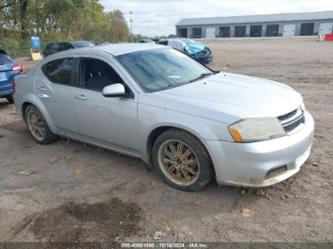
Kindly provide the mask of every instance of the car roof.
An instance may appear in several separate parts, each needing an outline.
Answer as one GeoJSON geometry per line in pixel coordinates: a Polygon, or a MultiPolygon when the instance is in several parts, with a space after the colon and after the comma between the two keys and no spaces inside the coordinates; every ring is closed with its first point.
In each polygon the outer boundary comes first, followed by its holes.
{"type": "Polygon", "coordinates": [[[78,44],[94,44],[92,42],[84,40],[79,40],[75,41],[70,41],[68,42],[75,45],[78,44]]]}
{"type": "Polygon", "coordinates": [[[99,45],[91,47],[80,48],[76,49],[63,51],[54,55],[58,55],[62,57],[62,56],[67,55],[79,55],[83,53],[81,52],[88,52],[94,54],[94,52],[105,52],[112,55],[112,56],[116,56],[135,52],[161,48],[165,48],[165,46],[148,43],[118,43],[120,44],[115,44],[99,45]]]}
{"type": "Polygon", "coordinates": [[[66,43],[72,44],[81,43],[92,43],[92,42],[85,40],[77,40],[73,41],[61,41],[49,42],[45,44],[48,45],[57,44],[66,43]]]}

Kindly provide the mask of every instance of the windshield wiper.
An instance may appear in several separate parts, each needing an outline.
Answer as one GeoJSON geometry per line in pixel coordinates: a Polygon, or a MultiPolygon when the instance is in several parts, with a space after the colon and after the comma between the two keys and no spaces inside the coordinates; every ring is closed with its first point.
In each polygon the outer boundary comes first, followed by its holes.
{"type": "Polygon", "coordinates": [[[210,72],[206,73],[203,73],[201,74],[197,77],[189,81],[186,82],[172,83],[170,81],[165,89],[172,88],[170,87],[175,87],[187,84],[192,83],[196,81],[204,78],[214,74],[215,73],[210,72]]]}
{"type": "Polygon", "coordinates": [[[199,76],[195,78],[188,82],[191,83],[204,78],[209,76],[213,74],[214,73],[208,72],[210,73],[203,73],[199,75],[199,76]]]}

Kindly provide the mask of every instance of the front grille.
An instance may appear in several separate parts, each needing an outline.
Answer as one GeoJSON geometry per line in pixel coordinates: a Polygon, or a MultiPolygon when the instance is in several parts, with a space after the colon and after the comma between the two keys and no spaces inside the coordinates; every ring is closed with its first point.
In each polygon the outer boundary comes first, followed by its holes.
{"type": "Polygon", "coordinates": [[[284,121],[289,119],[295,115],[297,113],[298,109],[297,109],[293,111],[284,115],[280,116],[279,119],[280,121],[284,121]]]}
{"type": "Polygon", "coordinates": [[[300,126],[300,125],[305,123],[305,119],[303,110],[300,108],[296,109],[291,112],[284,115],[278,117],[278,118],[282,125],[285,131],[285,132],[289,133],[291,132],[300,126]]]}
{"type": "Polygon", "coordinates": [[[211,52],[207,49],[209,48],[205,48],[205,49],[199,52],[198,55],[203,56],[208,54],[211,52]]]}
{"type": "Polygon", "coordinates": [[[206,54],[206,52],[207,51],[203,50],[199,52],[198,55],[202,56],[206,54]]]}

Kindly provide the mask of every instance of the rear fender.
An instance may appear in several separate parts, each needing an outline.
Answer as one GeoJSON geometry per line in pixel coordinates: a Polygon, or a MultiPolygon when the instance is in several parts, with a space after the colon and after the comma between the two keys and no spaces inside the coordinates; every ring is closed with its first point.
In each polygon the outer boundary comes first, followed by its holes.
{"type": "Polygon", "coordinates": [[[22,103],[21,108],[22,118],[23,116],[25,122],[24,113],[24,109],[23,111],[24,105],[25,103],[29,103],[33,105],[38,108],[38,109],[42,114],[48,125],[50,129],[53,133],[57,133],[57,130],[47,110],[41,100],[32,94],[28,94],[22,103]]]}

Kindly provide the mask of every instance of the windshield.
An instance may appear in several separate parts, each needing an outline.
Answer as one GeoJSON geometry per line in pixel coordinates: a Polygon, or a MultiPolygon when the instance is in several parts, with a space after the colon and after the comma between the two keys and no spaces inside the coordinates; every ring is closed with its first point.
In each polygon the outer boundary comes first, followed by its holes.
{"type": "Polygon", "coordinates": [[[184,54],[173,49],[164,48],[162,49],[158,49],[135,52],[118,56],[117,57],[118,60],[140,86],[145,90],[149,92],[158,91],[187,84],[199,79],[214,74],[210,70],[187,56],[184,54]]]}
{"type": "Polygon", "coordinates": [[[198,43],[191,39],[182,38],[184,39],[181,39],[184,43],[189,44],[193,44],[198,43]]]}

